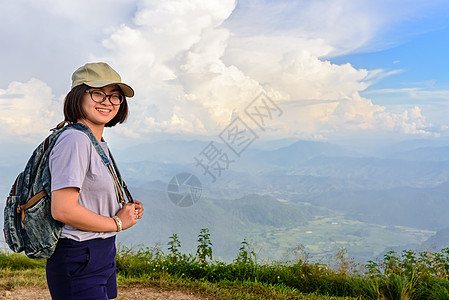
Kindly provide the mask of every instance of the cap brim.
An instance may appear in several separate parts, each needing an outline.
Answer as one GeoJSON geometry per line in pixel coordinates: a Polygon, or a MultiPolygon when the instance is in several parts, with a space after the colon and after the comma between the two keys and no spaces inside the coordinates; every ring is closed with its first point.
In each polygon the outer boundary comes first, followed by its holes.
{"type": "Polygon", "coordinates": [[[100,88],[107,86],[116,84],[117,85],[120,87],[123,93],[126,97],[133,97],[134,95],[134,90],[128,85],[120,82],[116,82],[108,80],[100,80],[96,81],[86,82],[85,84],[91,87],[100,88]]]}

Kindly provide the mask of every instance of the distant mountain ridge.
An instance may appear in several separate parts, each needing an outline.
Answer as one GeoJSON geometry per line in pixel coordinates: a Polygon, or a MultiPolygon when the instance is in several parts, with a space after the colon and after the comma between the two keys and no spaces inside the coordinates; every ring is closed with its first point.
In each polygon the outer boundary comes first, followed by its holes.
{"type": "Polygon", "coordinates": [[[326,142],[308,141],[297,141],[289,146],[280,148],[279,149],[263,153],[260,154],[265,160],[268,163],[279,165],[293,165],[297,163],[302,163],[318,157],[336,157],[355,156],[359,156],[360,154],[326,142]]]}
{"type": "MultiPolygon", "coordinates": [[[[233,162],[213,181],[202,168],[197,166],[193,158],[199,154],[211,141],[164,141],[125,147],[113,151],[121,172],[135,198],[145,200],[146,214],[140,225],[119,236],[122,243],[152,245],[159,243],[165,247],[170,234],[177,233],[186,249],[194,249],[199,229],[207,227],[215,238],[214,245],[221,257],[235,257],[243,238],[251,236],[257,240],[257,244],[278,252],[302,243],[309,243],[315,253],[330,253],[342,245],[357,245],[359,255],[371,255],[380,253],[379,249],[363,247],[363,243],[376,247],[388,248],[388,244],[364,240],[371,233],[374,240],[380,231],[389,238],[384,241],[400,248],[401,236],[405,236],[404,245],[420,244],[435,232],[442,231],[435,238],[440,245],[445,243],[444,228],[449,227],[449,204],[449,146],[442,144],[430,148],[426,141],[401,143],[396,150],[394,145],[377,153],[366,154],[328,142],[318,141],[298,141],[276,149],[250,147],[238,158],[217,138],[213,142],[229,155],[233,162]],[[181,208],[172,203],[167,196],[167,185],[173,176],[182,172],[189,172],[198,177],[202,184],[202,198],[193,207],[181,208]],[[346,228],[340,233],[337,228],[346,228]]],[[[18,166],[5,164],[0,175],[2,189],[5,197],[17,173],[24,167],[25,161],[18,166]]],[[[211,165],[209,170],[215,172],[217,165],[211,165]]]]}
{"type": "Polygon", "coordinates": [[[424,148],[419,148],[411,150],[400,152],[394,153],[388,156],[389,158],[398,159],[418,161],[449,161],[449,147],[422,147],[424,148]]]}

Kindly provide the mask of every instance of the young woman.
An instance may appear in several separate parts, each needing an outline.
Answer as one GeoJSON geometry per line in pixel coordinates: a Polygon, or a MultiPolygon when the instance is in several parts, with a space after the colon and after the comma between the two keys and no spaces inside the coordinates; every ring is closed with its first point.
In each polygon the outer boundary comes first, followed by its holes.
{"type": "MultiPolygon", "coordinates": [[[[46,271],[48,286],[53,299],[112,299],[117,297],[115,253],[115,236],[117,232],[134,226],[142,216],[144,208],[141,202],[137,201],[122,206],[118,203],[112,178],[88,136],[81,131],[74,129],[67,129],[60,135],[50,155],[49,162],[52,181],[51,186],[52,194],[51,211],[53,218],[65,224],[54,254],[47,260],[46,271]]],[[[66,121],[82,123],[87,126],[100,143],[105,153],[109,156],[107,143],[102,140],[104,127],[111,127],[126,120],[128,112],[127,97],[131,97],[135,94],[131,87],[121,82],[119,74],[105,63],[88,63],[73,73],[71,90],[66,96],[64,104],[64,115],[66,121]]]]}

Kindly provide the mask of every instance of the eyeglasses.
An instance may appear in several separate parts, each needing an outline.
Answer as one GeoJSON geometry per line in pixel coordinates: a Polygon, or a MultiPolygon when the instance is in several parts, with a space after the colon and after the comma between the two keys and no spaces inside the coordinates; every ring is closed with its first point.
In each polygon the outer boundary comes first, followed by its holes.
{"type": "Polygon", "coordinates": [[[96,103],[100,103],[104,102],[108,97],[110,102],[113,105],[119,105],[124,101],[124,97],[119,93],[114,93],[110,95],[106,95],[103,91],[95,90],[86,90],[85,92],[90,94],[91,99],[96,103]]]}

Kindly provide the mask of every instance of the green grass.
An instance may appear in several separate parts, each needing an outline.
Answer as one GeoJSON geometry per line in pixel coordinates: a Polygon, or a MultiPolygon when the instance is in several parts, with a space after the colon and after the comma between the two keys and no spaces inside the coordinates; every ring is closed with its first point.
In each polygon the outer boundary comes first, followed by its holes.
{"type": "Polygon", "coordinates": [[[139,286],[149,286],[168,291],[172,290],[183,291],[186,293],[199,295],[211,299],[271,299],[282,300],[293,299],[316,300],[320,299],[327,300],[349,300],[358,298],[344,297],[336,297],[312,294],[304,294],[295,289],[280,285],[271,285],[259,282],[247,281],[230,281],[210,282],[206,280],[197,280],[182,278],[165,273],[156,279],[145,275],[138,277],[124,277],[119,274],[118,279],[119,284],[123,287],[130,286],[134,287],[139,286]]]}
{"type": "Polygon", "coordinates": [[[389,252],[379,262],[369,261],[363,265],[355,263],[352,259],[346,257],[344,248],[335,256],[333,264],[309,263],[301,248],[292,259],[279,262],[257,262],[257,254],[244,239],[237,258],[230,263],[211,258],[207,260],[194,254],[182,254],[179,250],[178,235],[172,235],[169,254],[165,254],[161,249],[155,248],[138,249],[137,251],[124,247],[119,249],[117,261],[119,273],[128,278],[144,278],[149,281],[169,277],[196,284],[202,282],[226,293],[225,299],[258,299],[257,297],[270,294],[272,299],[299,299],[313,295],[327,299],[326,297],[341,297],[349,299],[449,299],[449,282],[446,277],[449,267],[449,249],[443,249],[441,253],[405,251],[401,253],[389,252]],[[263,290],[258,295],[257,290],[263,290]],[[239,295],[234,297],[234,293],[239,295]]]}
{"type": "MultiPolygon", "coordinates": [[[[335,297],[312,294],[304,294],[295,289],[282,285],[274,285],[261,282],[251,281],[232,281],[224,280],[217,282],[211,282],[203,278],[197,279],[171,274],[165,271],[161,272],[151,273],[140,272],[140,275],[127,275],[121,270],[123,265],[120,266],[117,275],[119,288],[125,288],[129,286],[136,287],[156,287],[163,290],[169,291],[173,290],[196,294],[211,299],[277,299],[281,300],[292,299],[296,299],[315,300],[320,299],[334,300],[355,299],[346,297],[335,297]]],[[[31,260],[22,254],[0,253],[0,289],[8,290],[19,287],[39,287],[46,288],[45,267],[45,261],[41,261],[31,260]]],[[[122,248],[120,254],[116,258],[122,262],[125,261],[130,264],[126,266],[127,269],[137,271],[138,267],[134,266],[136,260],[145,256],[148,252],[141,249],[132,255],[129,249],[122,248]]],[[[204,264],[197,266],[203,268],[204,264]]],[[[170,257],[164,256],[164,260],[170,257]]],[[[164,263],[169,265],[169,261],[164,263]]]]}
{"type": "MultiPolygon", "coordinates": [[[[256,253],[246,239],[241,243],[241,247],[237,257],[229,263],[214,258],[208,230],[203,228],[198,239],[198,248],[196,253],[185,254],[180,251],[181,244],[176,234],[170,237],[169,252],[165,253],[157,247],[133,249],[122,246],[118,248],[116,259],[119,286],[143,287],[147,286],[167,290],[183,291],[215,299],[420,299],[449,299],[449,247],[439,252],[416,252],[408,250],[397,253],[390,251],[381,260],[358,264],[348,257],[345,250],[341,249],[334,259],[333,264],[312,263],[307,260],[307,256],[300,248],[290,260],[266,262],[258,262],[256,253]]],[[[19,286],[46,286],[44,262],[31,260],[20,254],[0,253],[0,287],[7,289],[19,286]]]]}
{"type": "MultiPolygon", "coordinates": [[[[27,287],[31,286],[33,287],[37,286],[42,287],[46,287],[45,269],[42,267],[29,269],[14,270],[7,268],[0,268],[0,288],[3,289],[9,290],[16,287],[26,286],[27,287]]],[[[5,254],[0,256],[4,259],[5,254]]],[[[23,255],[23,258],[28,259],[27,257],[23,255]]],[[[10,254],[6,256],[11,256],[10,254]]]]}

